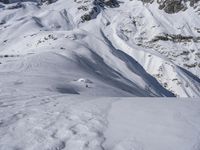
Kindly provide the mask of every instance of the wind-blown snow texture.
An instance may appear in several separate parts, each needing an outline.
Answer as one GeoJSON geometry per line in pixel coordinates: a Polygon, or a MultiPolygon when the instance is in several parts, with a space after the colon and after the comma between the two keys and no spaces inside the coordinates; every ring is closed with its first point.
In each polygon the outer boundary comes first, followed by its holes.
{"type": "Polygon", "coordinates": [[[179,149],[184,150],[199,150],[200,146],[200,120],[199,116],[200,112],[200,104],[198,100],[185,99],[181,101],[177,99],[155,99],[151,98],[147,99],[129,98],[92,98],[76,96],[67,96],[62,94],[56,95],[41,95],[39,96],[27,94],[29,95],[18,96],[2,95],[0,98],[0,136],[0,150],[54,150],[170,150],[175,150],[179,149]]]}

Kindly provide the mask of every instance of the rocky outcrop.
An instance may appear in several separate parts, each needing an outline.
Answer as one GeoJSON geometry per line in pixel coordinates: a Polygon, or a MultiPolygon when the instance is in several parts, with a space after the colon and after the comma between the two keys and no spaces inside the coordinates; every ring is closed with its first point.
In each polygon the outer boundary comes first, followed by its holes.
{"type": "Polygon", "coordinates": [[[100,13],[101,9],[104,9],[106,7],[112,8],[120,6],[119,5],[119,4],[117,0],[91,0],[90,2],[87,0],[83,0],[79,1],[75,0],[73,1],[75,2],[79,5],[81,5],[77,7],[78,10],[84,12],[84,13],[80,18],[82,23],[88,21],[92,20],[92,19],[96,18],[96,16],[100,13]]]}
{"type": "Polygon", "coordinates": [[[170,14],[180,12],[178,11],[184,10],[185,6],[183,2],[182,4],[182,0],[166,0],[168,1],[163,1],[165,2],[161,3],[159,8],[164,10],[165,12],[170,14]]]}
{"type": "MultiPolygon", "coordinates": [[[[164,10],[165,12],[170,14],[177,13],[180,11],[185,11],[183,10],[187,9],[187,7],[186,3],[189,2],[189,5],[192,7],[194,7],[196,3],[200,1],[200,0],[157,0],[156,1],[159,5],[159,9],[164,10]]],[[[144,3],[151,3],[155,1],[155,0],[140,0],[144,3]]]]}
{"type": "Polygon", "coordinates": [[[8,4],[20,2],[28,2],[26,1],[36,2],[40,4],[47,3],[45,4],[50,4],[55,2],[58,0],[0,0],[0,2],[5,3],[3,4],[8,4]]]}
{"type": "Polygon", "coordinates": [[[163,34],[165,35],[156,36],[152,41],[152,42],[163,41],[171,41],[176,43],[185,42],[200,42],[200,37],[189,36],[185,36],[180,34],[176,35],[177,34],[163,34]]]}
{"type": "Polygon", "coordinates": [[[111,7],[111,8],[114,7],[118,7],[119,5],[118,1],[116,0],[100,0],[95,2],[97,3],[104,7],[104,6],[111,7]]]}

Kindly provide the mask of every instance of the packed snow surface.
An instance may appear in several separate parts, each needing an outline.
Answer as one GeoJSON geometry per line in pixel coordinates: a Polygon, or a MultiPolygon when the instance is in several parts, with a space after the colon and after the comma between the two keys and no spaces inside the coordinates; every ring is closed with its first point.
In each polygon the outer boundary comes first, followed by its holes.
{"type": "Polygon", "coordinates": [[[19,96],[1,95],[0,100],[0,149],[3,150],[85,150],[169,150],[200,150],[200,103],[197,99],[169,99],[151,98],[147,99],[137,98],[100,98],[75,96],[71,96],[62,94],[56,95],[27,95],[19,96]]]}

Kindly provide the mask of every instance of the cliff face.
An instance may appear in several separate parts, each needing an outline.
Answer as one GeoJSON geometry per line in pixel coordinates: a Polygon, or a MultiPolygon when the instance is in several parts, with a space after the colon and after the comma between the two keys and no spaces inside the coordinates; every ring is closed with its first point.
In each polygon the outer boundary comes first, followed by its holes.
{"type": "Polygon", "coordinates": [[[189,6],[194,7],[195,7],[195,5],[198,1],[199,3],[199,0],[140,0],[144,3],[153,3],[155,1],[159,4],[159,9],[164,10],[165,12],[170,14],[177,13],[180,11],[183,11],[188,8],[187,4],[189,4],[189,6]]]}

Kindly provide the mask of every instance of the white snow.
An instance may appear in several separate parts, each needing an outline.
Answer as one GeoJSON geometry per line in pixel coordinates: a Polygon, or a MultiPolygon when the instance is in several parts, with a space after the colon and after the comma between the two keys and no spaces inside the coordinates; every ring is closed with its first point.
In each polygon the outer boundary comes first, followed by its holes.
{"type": "Polygon", "coordinates": [[[33,150],[81,150],[154,150],[166,150],[170,149],[174,150],[178,149],[187,150],[199,150],[200,126],[200,120],[199,116],[200,112],[200,102],[196,99],[159,99],[151,98],[147,99],[135,98],[101,98],[61,95],[30,95],[0,95],[0,150],[14,150],[18,149],[33,150]]]}
{"type": "Polygon", "coordinates": [[[189,8],[176,14],[167,14],[158,8],[157,3],[143,5],[142,1],[134,0],[121,0],[118,7],[101,7],[92,0],[59,0],[55,3],[39,5],[33,1],[9,4],[0,4],[0,150],[200,150],[200,104],[199,100],[200,94],[200,48],[199,41],[200,28],[199,5],[195,8],[189,8]],[[170,35],[181,36],[186,37],[191,36],[197,40],[182,41],[164,40],[157,40],[158,36],[170,35]],[[185,97],[189,99],[163,98],[153,98],[157,97],[175,97],[185,97]],[[92,19],[87,21],[88,13],[92,19]]]}
{"type": "MultiPolygon", "coordinates": [[[[64,83],[67,89],[72,89],[70,93],[87,93],[84,95],[119,96],[168,96],[189,97],[199,97],[200,90],[199,69],[199,55],[198,42],[176,43],[169,41],[160,41],[153,43],[149,42],[158,35],[167,34],[180,34],[184,36],[191,36],[198,37],[199,16],[196,9],[190,8],[183,12],[171,15],[165,13],[157,8],[157,4],[148,5],[144,5],[139,1],[131,1],[123,0],[119,7],[113,8],[106,7],[104,10],[98,6],[94,6],[93,1],[76,1],[70,0],[66,1],[60,0],[50,5],[45,5],[40,6],[33,2],[14,3],[6,5],[2,4],[0,10],[0,62],[1,76],[6,74],[6,81],[4,76],[0,78],[4,87],[0,90],[4,92],[10,82],[14,82],[13,78],[18,81],[23,76],[27,76],[27,72],[30,71],[32,75],[27,77],[30,83],[37,83],[37,80],[42,83],[42,79],[34,79],[37,73],[37,78],[46,72],[51,72],[46,75],[45,80],[51,80],[45,85],[43,82],[42,86],[51,91],[55,91],[56,84],[64,83]],[[83,90],[84,84],[72,82],[81,78],[86,78],[94,83],[87,90],[83,90]],[[92,20],[83,22],[80,17],[93,11],[94,7],[97,7],[95,13],[91,17],[92,20]],[[56,78],[47,79],[50,74],[56,78]],[[62,78],[60,72],[62,72],[65,77],[66,78],[62,78]],[[63,61],[58,63],[56,59],[60,59],[63,61]],[[48,58],[48,62],[42,61],[48,58]],[[55,82],[49,87],[51,82],[55,82]],[[195,18],[193,21],[189,18],[195,18]],[[58,67],[54,66],[60,63],[58,67]],[[186,66],[195,66],[195,68],[186,66]],[[192,50],[192,52],[184,52],[192,50]],[[181,55],[187,53],[188,55],[181,55]],[[182,59],[190,61],[183,61],[182,59]],[[182,27],[182,30],[178,30],[182,27]]],[[[30,91],[40,89],[38,83],[37,88],[32,86],[30,91]]],[[[28,88],[23,86],[23,90],[28,88]]]]}
{"type": "Polygon", "coordinates": [[[155,99],[151,98],[149,99],[123,99],[119,101],[113,103],[109,112],[108,118],[109,122],[108,128],[105,133],[107,139],[104,146],[108,149],[121,150],[132,150],[130,149],[139,150],[175,150],[179,149],[184,150],[198,150],[200,145],[199,141],[200,121],[198,118],[199,112],[199,103],[194,101],[188,101],[188,99],[182,100],[182,101],[170,99],[155,99]],[[197,105],[197,107],[194,106],[197,105]]]}

